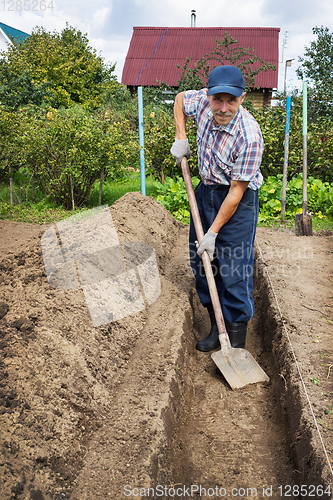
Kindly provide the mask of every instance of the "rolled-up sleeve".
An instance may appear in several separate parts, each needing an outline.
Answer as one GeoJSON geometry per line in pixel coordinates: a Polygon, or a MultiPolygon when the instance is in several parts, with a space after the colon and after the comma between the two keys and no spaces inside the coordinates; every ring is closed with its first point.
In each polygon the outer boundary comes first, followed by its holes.
{"type": "Polygon", "coordinates": [[[231,177],[232,180],[241,181],[247,181],[251,182],[257,178],[261,163],[263,152],[263,142],[259,141],[248,143],[245,141],[240,150],[232,170],[231,177]]]}
{"type": "Polygon", "coordinates": [[[207,95],[205,90],[201,90],[197,91],[190,90],[185,92],[183,102],[183,110],[184,112],[188,117],[193,119],[197,119],[198,115],[198,110],[200,106],[200,101],[207,95]]]}

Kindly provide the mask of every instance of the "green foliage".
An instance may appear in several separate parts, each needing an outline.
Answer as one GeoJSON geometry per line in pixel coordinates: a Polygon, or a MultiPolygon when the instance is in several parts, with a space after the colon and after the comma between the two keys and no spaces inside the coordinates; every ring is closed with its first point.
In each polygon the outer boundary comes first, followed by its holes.
{"type": "MultiPolygon", "coordinates": [[[[190,213],[185,184],[183,178],[175,178],[167,177],[164,184],[157,182],[154,183],[156,194],[155,198],[179,220],[186,224],[189,224],[190,213]]],[[[259,191],[259,202],[260,206],[259,217],[259,223],[270,223],[281,216],[282,173],[276,177],[270,176],[263,184],[259,191]]],[[[308,210],[315,214],[319,220],[327,219],[331,224],[331,214],[333,214],[333,184],[324,183],[318,179],[308,177],[308,210]]],[[[287,183],[285,220],[293,220],[296,213],[302,213],[302,191],[303,183],[302,176],[298,175],[287,183]]],[[[198,177],[192,177],[192,182],[195,189],[199,181],[198,177]]]]}
{"type": "Polygon", "coordinates": [[[96,120],[90,116],[80,107],[75,107],[69,110],[51,111],[45,114],[22,112],[24,122],[25,134],[22,138],[21,144],[23,152],[22,163],[37,177],[39,186],[45,194],[50,194],[55,202],[68,208],[72,205],[71,182],[73,187],[75,205],[80,206],[85,203],[95,179],[99,176],[102,167],[108,163],[108,155],[107,138],[105,132],[105,124],[96,120]]]}
{"type": "Polygon", "coordinates": [[[308,196],[309,198],[308,205],[311,210],[316,213],[322,212],[325,214],[333,214],[333,184],[329,184],[328,182],[323,182],[319,179],[314,179],[310,177],[308,180],[309,182],[309,192],[308,196]]]}
{"type": "Polygon", "coordinates": [[[101,101],[101,97],[104,92],[111,91],[115,87],[119,86],[113,73],[115,66],[106,65],[101,57],[97,55],[95,50],[90,47],[86,35],[67,25],[60,34],[55,31],[53,33],[45,31],[43,27],[36,27],[32,32],[31,36],[8,47],[7,51],[1,54],[0,63],[0,93],[1,103],[15,107],[29,103],[40,104],[36,101],[41,99],[56,107],[62,106],[69,107],[76,103],[80,103],[87,107],[96,107],[101,101]],[[29,83],[29,89],[25,89],[25,83],[29,83]],[[14,96],[10,96],[10,90],[14,90],[14,96]],[[39,95],[38,100],[35,94],[39,95]]]}
{"type": "Polygon", "coordinates": [[[321,26],[312,28],[313,34],[317,36],[316,40],[311,42],[309,47],[305,47],[304,56],[297,60],[302,64],[297,70],[297,74],[301,79],[310,83],[313,88],[313,92],[312,96],[315,102],[315,109],[309,109],[314,119],[320,116],[324,116],[329,120],[333,120],[333,76],[332,72],[333,58],[333,33],[326,27],[321,26]]]}
{"type": "Polygon", "coordinates": [[[21,153],[19,145],[21,132],[19,115],[15,113],[0,108],[0,181],[4,180],[8,174],[11,174],[13,170],[17,169],[17,165],[19,164],[19,158],[21,153]]]}
{"type": "MultiPolygon", "coordinates": [[[[128,192],[137,192],[141,191],[141,176],[139,170],[128,170],[126,171],[122,171],[122,175],[119,178],[113,179],[108,178],[103,184],[102,195],[102,205],[106,204],[110,206],[116,201],[128,192]]],[[[99,181],[96,181],[90,195],[89,205],[93,207],[98,205],[99,195],[99,181]]],[[[155,194],[154,179],[147,175],[145,180],[146,194],[148,196],[155,194]]]]}
{"type": "Polygon", "coordinates": [[[0,103],[10,108],[17,109],[31,103],[35,105],[40,105],[44,104],[53,105],[56,103],[56,97],[51,88],[51,83],[47,82],[43,82],[39,84],[34,83],[29,70],[23,72],[17,77],[11,74],[8,68],[3,69],[0,87],[0,103]]]}
{"type": "MultiPolygon", "coordinates": [[[[259,190],[259,201],[260,207],[259,222],[266,222],[279,217],[281,212],[282,184],[282,173],[275,177],[269,176],[265,181],[259,190]]],[[[308,179],[307,192],[308,190],[308,210],[317,215],[321,218],[333,213],[333,183],[323,182],[310,176],[308,179]]],[[[287,184],[286,195],[286,206],[285,219],[293,219],[296,213],[301,213],[303,197],[302,193],[303,183],[303,179],[301,173],[297,177],[293,177],[287,184]]]]}
{"type": "Polygon", "coordinates": [[[98,109],[98,113],[103,119],[103,117],[109,122],[119,122],[123,120],[127,120],[132,131],[138,130],[138,105],[137,96],[132,97],[130,92],[125,85],[116,84],[105,91],[101,96],[101,104],[98,109]]]}
{"type": "Polygon", "coordinates": [[[139,150],[137,136],[129,129],[129,123],[125,120],[115,123],[110,123],[98,115],[94,116],[81,106],[75,106],[69,109],[47,110],[30,106],[17,113],[4,112],[0,114],[0,127],[4,133],[0,140],[8,147],[0,153],[2,171],[12,175],[23,166],[35,176],[36,182],[44,194],[50,196],[53,201],[69,209],[72,205],[72,186],[75,206],[80,206],[88,202],[90,191],[96,179],[100,177],[101,170],[104,166],[106,177],[114,177],[118,171],[139,162],[139,150]]]}
{"type": "MultiPolygon", "coordinates": [[[[175,161],[170,152],[170,149],[174,141],[175,133],[174,120],[172,115],[161,109],[156,112],[151,112],[145,116],[145,159],[147,167],[154,177],[163,183],[166,177],[172,175],[181,175],[181,167],[176,165],[175,161]]],[[[196,125],[191,119],[187,126],[187,135],[191,150],[191,158],[189,161],[189,167],[193,175],[198,175],[197,145],[196,144],[196,125]]]]}
{"type": "MultiPolygon", "coordinates": [[[[265,147],[262,160],[262,170],[264,177],[277,175],[283,171],[285,130],[285,96],[280,95],[280,104],[271,109],[265,108],[251,112],[259,124],[263,134],[265,147]]],[[[315,121],[309,121],[308,125],[307,144],[307,153],[308,175],[333,183],[333,126],[332,122],[323,118],[315,121]]],[[[303,146],[302,123],[302,97],[294,93],[292,96],[292,104],[290,124],[288,165],[288,178],[290,179],[303,171],[303,146]]]]}
{"type": "MultiPolygon", "coordinates": [[[[190,218],[190,211],[185,183],[182,177],[176,178],[166,177],[164,184],[157,181],[153,184],[157,193],[156,200],[162,204],[165,208],[171,212],[176,219],[188,225],[190,218]]],[[[200,180],[196,177],[192,177],[192,182],[194,189],[198,184],[200,180]]]]}
{"type": "Polygon", "coordinates": [[[122,121],[105,124],[103,125],[105,136],[104,144],[105,144],[107,159],[105,163],[105,169],[106,177],[112,179],[118,178],[125,170],[129,169],[138,168],[140,163],[139,154],[139,140],[137,131],[133,131],[128,120],[123,119],[122,121]]]}
{"type": "Polygon", "coordinates": [[[49,223],[65,219],[67,217],[81,211],[81,209],[75,209],[75,211],[67,211],[61,206],[59,206],[44,199],[40,201],[34,202],[29,201],[11,206],[9,202],[3,201],[0,196],[0,219],[11,220],[18,222],[24,222],[34,224],[42,224],[49,223]]]}

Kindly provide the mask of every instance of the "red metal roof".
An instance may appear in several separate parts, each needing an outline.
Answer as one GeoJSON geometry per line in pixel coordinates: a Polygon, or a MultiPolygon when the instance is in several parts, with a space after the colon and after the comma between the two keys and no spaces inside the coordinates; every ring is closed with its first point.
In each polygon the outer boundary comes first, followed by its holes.
{"type": "Polygon", "coordinates": [[[254,48],[254,55],[276,65],[276,70],[262,71],[256,76],[256,86],[262,88],[277,88],[278,82],[278,67],[279,53],[278,45],[280,28],[178,28],[156,27],[134,27],[132,37],[122,73],[122,83],[131,86],[148,86],[158,85],[159,80],[177,88],[181,73],[181,68],[189,57],[193,63],[216,48],[216,39],[222,40],[226,33],[237,41],[236,47],[254,48]]]}

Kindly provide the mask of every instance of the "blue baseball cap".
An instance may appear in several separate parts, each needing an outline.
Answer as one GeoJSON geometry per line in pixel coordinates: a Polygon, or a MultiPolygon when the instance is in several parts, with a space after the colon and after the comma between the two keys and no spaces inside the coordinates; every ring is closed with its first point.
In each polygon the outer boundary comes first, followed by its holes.
{"type": "Polygon", "coordinates": [[[238,67],[227,65],[214,68],[211,72],[209,76],[208,83],[208,96],[215,94],[222,93],[226,93],[231,94],[239,98],[245,90],[245,82],[242,73],[238,67]]]}

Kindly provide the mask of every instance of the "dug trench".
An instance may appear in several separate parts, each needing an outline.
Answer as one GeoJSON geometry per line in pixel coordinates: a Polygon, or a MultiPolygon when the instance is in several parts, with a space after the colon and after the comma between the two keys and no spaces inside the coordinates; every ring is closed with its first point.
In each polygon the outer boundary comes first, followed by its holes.
{"type": "Polygon", "coordinates": [[[285,339],[280,317],[277,311],[264,267],[260,268],[257,259],[255,267],[259,270],[256,277],[254,294],[257,313],[250,324],[247,339],[247,348],[270,377],[270,382],[245,387],[233,392],[221,374],[216,374],[216,368],[209,355],[194,350],[195,342],[204,336],[209,329],[209,321],[194,292],[192,299],[194,337],[189,347],[189,361],[186,374],[186,388],[171,452],[173,469],[167,478],[159,479],[159,484],[172,484],[175,492],[180,485],[190,498],[220,498],[224,497],[247,498],[331,498],[331,483],[321,446],[317,439],[311,415],[308,409],[290,348],[285,339]]]}
{"type": "MultiPolygon", "coordinates": [[[[158,498],[298,498],[329,498],[330,473],[284,329],[285,324],[301,350],[306,347],[308,358],[300,356],[302,372],[312,375],[317,345],[312,343],[311,317],[308,322],[309,333],[300,338],[301,328],[291,315],[293,305],[297,310],[298,302],[287,296],[287,289],[294,297],[296,285],[311,275],[313,262],[303,261],[302,275],[287,287],[280,275],[277,293],[282,300],[283,320],[267,277],[266,264],[270,265],[268,253],[257,255],[255,270],[255,291],[256,313],[249,327],[247,347],[270,377],[270,381],[233,391],[216,371],[209,354],[196,351],[195,342],[207,333],[207,317],[196,296],[193,278],[188,262],[187,241],[188,229],[175,221],[166,210],[152,199],[136,193],[128,193],[110,208],[120,241],[146,242],[154,248],[160,273],[161,293],[158,299],[139,313],[99,327],[93,327],[82,291],[51,288],[46,278],[40,246],[41,229],[17,227],[18,239],[13,247],[2,239],[4,251],[1,262],[0,299],[1,365],[1,446],[0,465],[2,482],[0,500],[61,500],[99,500],[143,497],[158,498]]],[[[330,457],[333,449],[330,434],[330,415],[322,412],[330,390],[329,379],[319,396],[313,384],[307,388],[316,406],[316,416],[326,424],[323,435],[330,457]]],[[[264,229],[258,231],[258,242],[273,248],[299,244],[292,240],[277,239],[264,229]]],[[[331,363],[332,344],[324,322],[320,319],[322,339],[321,353],[325,352],[327,364],[331,363]]],[[[330,247],[332,239],[330,235],[312,241],[321,257],[330,247]]],[[[327,302],[329,283],[323,281],[324,295],[317,294],[317,309],[323,309],[327,302]]],[[[322,280],[330,280],[331,261],[325,253],[327,268],[322,280]]],[[[1,236],[6,234],[5,222],[1,222],[1,236]]]]}

